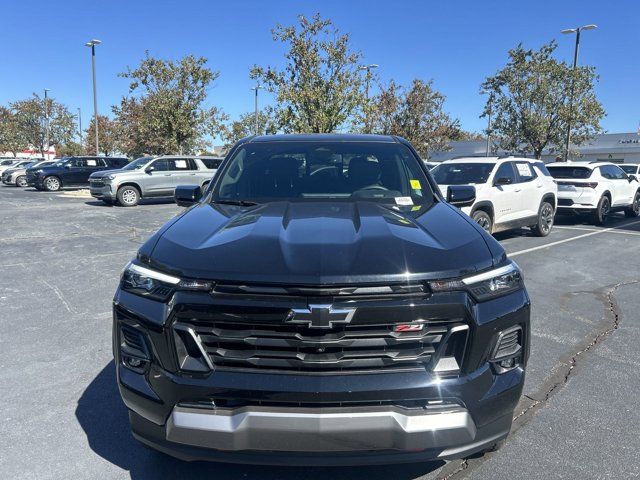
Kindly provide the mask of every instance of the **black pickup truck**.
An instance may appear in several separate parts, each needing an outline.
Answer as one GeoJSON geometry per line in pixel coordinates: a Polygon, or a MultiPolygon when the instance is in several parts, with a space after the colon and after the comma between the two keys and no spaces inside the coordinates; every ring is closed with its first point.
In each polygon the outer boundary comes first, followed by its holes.
{"type": "Polygon", "coordinates": [[[235,145],[205,193],[199,186],[177,186],[176,203],[190,207],[164,226],[144,244],[123,273],[113,304],[113,345],[119,390],[129,412],[133,435],[148,446],[185,460],[205,460],[266,464],[333,465],[409,462],[459,457],[494,448],[509,434],[514,410],[522,393],[529,347],[530,303],[518,265],[509,260],[499,244],[452,204],[469,205],[476,191],[468,186],[451,186],[445,200],[413,147],[402,138],[365,135],[280,135],[248,138],[235,145]]]}

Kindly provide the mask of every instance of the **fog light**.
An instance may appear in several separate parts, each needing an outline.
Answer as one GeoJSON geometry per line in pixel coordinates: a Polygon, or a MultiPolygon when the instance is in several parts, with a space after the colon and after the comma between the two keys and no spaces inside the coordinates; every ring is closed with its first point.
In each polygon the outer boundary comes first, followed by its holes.
{"type": "Polygon", "coordinates": [[[126,360],[127,365],[133,368],[139,368],[143,365],[143,361],[137,358],[132,357],[128,357],[126,360]]]}
{"type": "Polygon", "coordinates": [[[511,358],[509,359],[503,360],[499,362],[500,367],[507,369],[513,368],[516,364],[516,362],[515,358],[511,358]]]}
{"type": "Polygon", "coordinates": [[[146,335],[141,331],[131,325],[123,324],[120,327],[120,351],[122,364],[126,367],[138,373],[143,373],[148,366],[151,358],[147,342],[146,335]]]}
{"type": "Polygon", "coordinates": [[[524,340],[522,327],[518,325],[498,333],[495,346],[489,359],[493,365],[496,373],[501,374],[516,368],[520,364],[522,360],[524,340]]]}

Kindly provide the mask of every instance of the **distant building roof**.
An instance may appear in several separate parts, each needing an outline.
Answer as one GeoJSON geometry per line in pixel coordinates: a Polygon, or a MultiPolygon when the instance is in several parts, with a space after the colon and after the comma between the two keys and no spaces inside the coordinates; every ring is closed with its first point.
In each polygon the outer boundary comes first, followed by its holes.
{"type": "MultiPolygon", "coordinates": [[[[571,148],[583,156],[594,155],[640,155],[640,133],[614,133],[610,134],[600,134],[595,136],[590,140],[579,146],[574,146],[571,148]]],[[[435,151],[430,153],[429,157],[429,161],[437,162],[462,156],[482,156],[486,154],[486,140],[471,140],[467,141],[458,141],[450,142],[451,149],[446,151],[435,151]]],[[[516,154],[516,152],[508,152],[500,149],[491,153],[491,155],[503,155],[516,154]]],[[[543,153],[543,157],[554,157],[558,154],[545,149],[543,153]]]]}

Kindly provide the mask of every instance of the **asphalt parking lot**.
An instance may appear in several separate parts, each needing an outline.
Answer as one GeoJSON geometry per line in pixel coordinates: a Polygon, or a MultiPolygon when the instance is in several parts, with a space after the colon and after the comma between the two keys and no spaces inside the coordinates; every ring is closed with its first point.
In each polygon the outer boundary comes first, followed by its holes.
{"type": "Polygon", "coordinates": [[[128,478],[307,479],[528,478],[631,478],[640,476],[640,411],[636,406],[640,382],[640,318],[640,220],[616,215],[604,229],[575,219],[561,219],[548,238],[535,238],[525,230],[500,234],[497,238],[523,269],[533,304],[532,349],[525,391],[510,438],[500,451],[462,462],[327,469],[279,468],[181,462],[143,448],[130,435],[126,412],[117,391],[111,349],[111,300],[121,270],[144,240],[181,209],[170,202],[155,202],[132,208],[109,207],[75,192],[50,193],[0,186],[0,383],[4,399],[0,408],[0,479],[128,478]]]}

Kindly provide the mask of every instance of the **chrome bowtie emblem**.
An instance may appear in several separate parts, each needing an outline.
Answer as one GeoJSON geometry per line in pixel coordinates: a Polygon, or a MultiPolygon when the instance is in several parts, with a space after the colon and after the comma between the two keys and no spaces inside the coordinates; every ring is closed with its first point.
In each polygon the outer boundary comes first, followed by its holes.
{"type": "Polygon", "coordinates": [[[351,322],[352,318],[355,313],[356,309],[338,309],[334,308],[330,305],[324,304],[310,304],[308,308],[292,309],[289,313],[286,320],[288,323],[299,324],[305,324],[310,328],[325,328],[323,329],[333,328],[335,324],[347,324],[351,322]]]}

